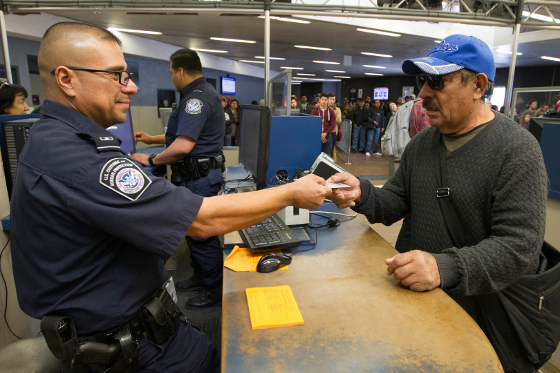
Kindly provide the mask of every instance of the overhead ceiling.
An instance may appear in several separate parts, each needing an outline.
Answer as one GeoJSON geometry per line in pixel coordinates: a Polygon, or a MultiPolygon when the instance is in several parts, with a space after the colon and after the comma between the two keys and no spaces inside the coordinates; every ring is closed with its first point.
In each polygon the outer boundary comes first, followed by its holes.
{"type": "MultiPolygon", "coordinates": [[[[393,75],[402,74],[401,66],[404,59],[426,56],[436,45],[435,38],[403,34],[399,37],[395,37],[359,32],[356,26],[311,20],[311,24],[303,24],[271,20],[270,56],[286,58],[282,61],[271,60],[270,70],[281,71],[283,66],[294,67],[301,67],[305,70],[294,70],[294,76],[299,73],[316,75],[304,77],[314,79],[336,79],[335,76],[348,76],[354,78],[368,77],[364,73],[379,73],[385,75],[393,75]],[[301,45],[331,48],[331,51],[312,50],[295,48],[294,45],[301,45]],[[392,55],[392,59],[362,55],[361,51],[392,55]],[[338,62],[338,66],[314,63],[315,60],[338,62]],[[345,65],[345,56],[351,56],[351,65],[345,65]],[[339,70],[345,73],[331,73],[324,70],[339,70]],[[363,67],[365,65],[381,66],[385,68],[363,67]]],[[[71,19],[94,24],[104,27],[112,27],[141,30],[159,31],[164,35],[141,35],[139,36],[182,47],[224,50],[229,53],[215,55],[234,60],[255,60],[255,56],[264,56],[264,20],[253,14],[188,13],[184,12],[171,14],[136,12],[132,10],[113,10],[105,11],[98,8],[94,10],[56,10],[49,13],[71,19]],[[211,37],[231,38],[257,41],[253,44],[235,43],[211,40],[211,37]]],[[[517,66],[560,64],[557,62],[540,59],[544,55],[560,58],[559,39],[520,44],[519,51],[524,54],[517,57],[517,66]]],[[[509,67],[511,55],[498,52],[494,49],[497,67],[509,67]]],[[[457,27],[457,33],[465,33],[465,27],[457,27]]],[[[418,27],[422,26],[423,22],[418,22],[418,27]]]]}

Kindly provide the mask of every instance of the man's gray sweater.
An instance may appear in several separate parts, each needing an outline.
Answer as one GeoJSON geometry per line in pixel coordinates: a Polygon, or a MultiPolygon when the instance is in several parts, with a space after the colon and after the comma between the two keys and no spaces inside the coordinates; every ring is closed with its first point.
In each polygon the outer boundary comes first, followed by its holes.
{"type": "Polygon", "coordinates": [[[439,187],[436,176],[436,165],[437,141],[441,134],[438,128],[433,127],[425,129],[412,139],[404,151],[398,171],[381,189],[373,187],[369,181],[361,180],[362,198],[354,210],[365,215],[371,223],[392,224],[411,213],[411,250],[422,250],[433,254],[437,261],[443,289],[455,300],[478,322],[478,317],[474,301],[470,296],[497,292],[513,284],[521,275],[537,273],[539,263],[539,254],[543,242],[545,227],[546,202],[549,184],[539,144],[530,133],[501,114],[496,113],[496,117],[481,131],[462,147],[448,154],[446,162],[451,196],[470,245],[457,249],[449,237],[436,193],[439,187]]]}

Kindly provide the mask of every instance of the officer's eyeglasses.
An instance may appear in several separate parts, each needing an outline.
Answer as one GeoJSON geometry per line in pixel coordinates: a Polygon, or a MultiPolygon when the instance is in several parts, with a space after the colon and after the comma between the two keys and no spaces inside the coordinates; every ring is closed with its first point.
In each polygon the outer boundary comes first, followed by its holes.
{"type": "MultiPolygon", "coordinates": [[[[133,79],[133,73],[131,73],[125,70],[119,71],[108,70],[90,69],[83,68],[67,67],[68,69],[77,71],[96,72],[102,72],[114,74],[118,76],[118,80],[121,85],[126,86],[127,86],[129,82],[133,79]]],[[[51,71],[51,74],[55,74],[56,69],[55,69],[51,71]]]]}
{"type": "Polygon", "coordinates": [[[425,83],[428,83],[428,86],[433,90],[440,90],[444,88],[444,83],[446,79],[443,75],[429,75],[426,77],[423,75],[418,75],[417,74],[416,79],[417,86],[421,91],[425,83]]]}

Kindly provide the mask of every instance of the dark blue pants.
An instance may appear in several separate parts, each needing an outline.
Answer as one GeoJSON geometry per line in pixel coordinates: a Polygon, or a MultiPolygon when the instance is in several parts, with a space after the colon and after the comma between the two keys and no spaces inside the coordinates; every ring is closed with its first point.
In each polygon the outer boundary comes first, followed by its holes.
{"type": "Polygon", "coordinates": [[[374,129],[367,129],[367,135],[366,152],[368,152],[377,153],[378,144],[380,133],[380,128],[376,128],[374,129]],[[373,144],[373,148],[372,150],[372,146],[373,144]]]}
{"type": "Polygon", "coordinates": [[[326,138],[327,142],[325,143],[321,143],[321,151],[325,153],[331,157],[333,156],[333,152],[335,144],[336,133],[331,133],[326,135],[326,138]]]}
{"type": "Polygon", "coordinates": [[[209,339],[207,335],[187,325],[181,323],[180,329],[162,345],[156,345],[144,338],[140,343],[139,355],[137,367],[137,373],[185,373],[189,372],[198,373],[216,373],[220,372],[220,354],[214,343],[209,339]]]}
{"type": "MultiPolygon", "coordinates": [[[[218,286],[221,286],[223,274],[223,253],[218,236],[207,238],[185,237],[191,253],[191,265],[194,270],[194,275],[202,279],[205,285],[210,288],[218,286]]],[[[210,175],[196,180],[191,180],[181,184],[197,195],[207,197],[216,196],[220,190],[222,178],[221,174],[221,170],[212,170],[210,175]]]]}

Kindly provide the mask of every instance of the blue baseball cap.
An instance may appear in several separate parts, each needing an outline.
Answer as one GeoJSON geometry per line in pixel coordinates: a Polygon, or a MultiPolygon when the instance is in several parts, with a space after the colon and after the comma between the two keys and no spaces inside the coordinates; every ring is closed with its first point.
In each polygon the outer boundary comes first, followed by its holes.
{"type": "Polygon", "coordinates": [[[478,73],[484,73],[492,83],[495,78],[496,70],[494,58],[490,49],[486,43],[476,37],[457,34],[447,37],[432,50],[427,57],[405,60],[402,65],[403,72],[410,75],[417,75],[423,72],[435,75],[443,75],[466,68],[478,73]]]}

